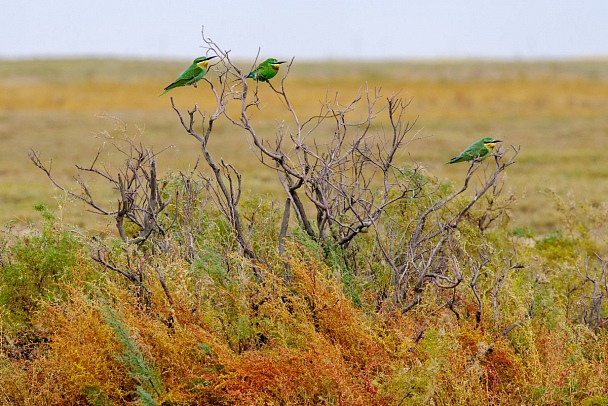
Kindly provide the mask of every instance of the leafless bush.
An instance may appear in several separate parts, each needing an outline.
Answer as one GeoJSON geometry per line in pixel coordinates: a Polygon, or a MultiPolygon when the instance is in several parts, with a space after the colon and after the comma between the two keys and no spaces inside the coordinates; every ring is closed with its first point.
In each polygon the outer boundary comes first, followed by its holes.
{"type": "Polygon", "coordinates": [[[581,309],[579,322],[594,330],[604,325],[602,318],[602,307],[606,298],[608,297],[607,262],[595,253],[595,264],[588,256],[585,260],[584,267],[584,274],[579,271],[579,275],[582,279],[581,289],[582,293],[579,302],[581,309]]]}
{"type": "MultiPolygon", "coordinates": [[[[380,89],[365,88],[362,93],[344,105],[337,95],[327,95],[317,114],[302,120],[291,104],[285,85],[293,60],[286,67],[284,77],[278,82],[256,83],[251,88],[244,72],[232,62],[229,51],[225,51],[203,35],[208,52],[218,57],[219,62],[212,69],[219,75],[213,81],[203,78],[215,100],[213,112],[203,112],[197,105],[183,113],[171,102],[182,126],[200,145],[204,162],[211,174],[195,187],[185,179],[181,199],[183,212],[172,217],[159,215],[169,206],[169,199],[160,192],[154,156],[147,148],[130,142],[126,150],[118,149],[127,156],[124,168],[115,175],[97,165],[97,157],[89,167],[77,167],[79,171],[92,173],[110,182],[119,193],[117,208],[103,208],[93,197],[80,177],[76,178],[81,190],[80,194],[69,191],[55,181],[37,153],[32,152],[29,157],[62,190],[87,204],[94,212],[114,217],[120,237],[128,245],[141,245],[153,235],[158,236],[155,245],[160,248],[172,225],[178,224],[190,258],[196,256],[195,238],[201,229],[192,216],[197,199],[209,199],[228,221],[241,254],[252,262],[259,282],[264,282],[257,266],[262,262],[251,242],[254,216],[244,222],[239,206],[242,194],[242,176],[234,164],[215,159],[209,147],[216,120],[224,119],[245,135],[252,151],[262,165],[276,173],[286,199],[277,249],[282,255],[289,228],[295,224],[322,247],[346,251],[358,236],[371,231],[381,261],[392,271],[392,300],[406,313],[420,302],[429,284],[445,290],[455,289],[466,278],[479,306],[476,317],[479,323],[482,307],[477,281],[481,271],[489,262],[492,255],[481,250],[472,251],[460,241],[461,224],[466,221],[474,225],[481,235],[504,213],[511,200],[499,200],[502,189],[501,174],[514,163],[519,149],[495,152],[494,164],[472,162],[460,188],[449,194],[440,194],[440,185],[434,185],[415,161],[411,160],[409,169],[397,164],[410,143],[422,139],[413,129],[417,119],[409,120],[406,115],[410,101],[393,94],[384,98],[380,89]],[[261,102],[258,87],[268,85],[291,118],[288,123],[279,123],[273,136],[264,135],[251,119],[261,102]],[[135,224],[139,230],[137,237],[130,238],[124,230],[125,220],[135,224]],[[472,216],[472,208],[484,200],[487,204],[481,215],[472,216]],[[472,196],[465,198],[473,179],[479,179],[472,196]],[[238,109],[227,109],[234,104],[238,109]]],[[[116,266],[102,250],[93,251],[93,258],[135,282],[142,278],[136,267],[125,270],[116,266]]],[[[180,196],[175,194],[175,205],[180,204],[180,196]]],[[[160,270],[158,277],[165,287],[160,270]]]]}
{"type": "MultiPolygon", "coordinates": [[[[214,174],[216,202],[233,227],[239,243],[247,257],[256,258],[244,233],[237,205],[241,194],[241,177],[235,166],[222,162],[219,166],[214,160],[207,146],[215,121],[222,115],[248,135],[252,151],[262,164],[275,172],[287,198],[281,231],[280,248],[283,243],[292,211],[299,226],[312,238],[320,243],[343,247],[348,245],[357,235],[370,229],[387,207],[400,200],[416,198],[422,187],[411,175],[405,183],[405,171],[395,165],[396,157],[403,152],[405,146],[418,137],[409,134],[416,121],[406,121],[405,114],[409,102],[394,95],[385,100],[379,90],[367,90],[345,105],[340,104],[337,95],[321,104],[319,113],[301,122],[289,100],[285,85],[291,64],[287,65],[287,71],[278,88],[268,83],[293,119],[293,124],[278,126],[276,135],[272,141],[259,132],[250,119],[252,112],[261,103],[256,88],[251,89],[244,73],[231,60],[228,52],[222,51],[211,39],[204,39],[209,49],[220,57],[219,84],[207,81],[216,99],[215,112],[207,117],[196,106],[185,114],[174,108],[185,130],[199,142],[206,162],[214,174]],[[385,114],[390,124],[388,129],[373,124],[379,114],[385,114]],[[241,104],[236,116],[226,110],[226,105],[234,101],[241,104]],[[317,139],[327,131],[331,131],[332,137],[323,145],[317,139]],[[366,110],[363,119],[354,120],[354,111],[359,108],[366,110]],[[194,129],[197,118],[203,122],[201,134],[194,129]]],[[[420,168],[416,165],[407,173],[417,172],[420,168]]]]}
{"type": "MultiPolygon", "coordinates": [[[[142,244],[154,233],[162,236],[166,234],[166,230],[158,220],[158,216],[166,207],[169,201],[164,201],[161,196],[157,177],[155,155],[150,149],[126,137],[122,146],[115,140],[110,141],[117,152],[125,157],[124,165],[115,173],[98,160],[102,150],[98,151],[91,164],[87,166],[76,165],[78,173],[74,178],[80,189],[80,193],[76,193],[60,184],[55,180],[52,174],[52,161],[46,164],[42,161],[38,152],[31,150],[29,154],[30,159],[39,169],[43,170],[55,186],[70,196],[85,203],[90,211],[97,214],[114,218],[118,233],[123,241],[128,244],[142,244]],[[118,193],[118,199],[115,207],[106,207],[94,197],[82,175],[86,173],[92,174],[109,182],[118,193]],[[138,231],[137,236],[131,238],[124,229],[126,220],[137,226],[138,231]]],[[[126,124],[122,123],[115,119],[120,126],[126,130],[126,124]]]]}
{"type": "MultiPolygon", "coordinates": [[[[409,212],[397,217],[394,213],[378,226],[383,229],[377,233],[377,240],[385,261],[391,267],[394,277],[394,301],[402,304],[403,311],[407,312],[420,303],[425,287],[430,283],[439,288],[447,290],[454,289],[462,282],[466,274],[461,268],[465,266],[469,269],[470,285],[479,304],[480,302],[476,287],[476,281],[479,270],[489,262],[489,254],[481,250],[471,250],[461,243],[469,240],[469,236],[462,237],[458,226],[465,220],[470,219],[470,211],[488,191],[499,192],[500,173],[515,162],[518,150],[514,146],[512,156],[503,160],[506,151],[498,151],[495,157],[495,167],[493,171],[484,174],[472,197],[459,201],[459,205],[453,204],[458,196],[463,197],[474,175],[481,168],[490,164],[475,162],[470,165],[461,187],[452,193],[444,197],[434,192],[425,200],[428,204],[409,204],[409,212]]],[[[488,221],[486,216],[482,223],[477,222],[479,232],[482,233],[487,227],[488,221]]],[[[482,218],[488,214],[484,211],[482,218]]]]}
{"type": "MultiPolygon", "coordinates": [[[[161,213],[168,207],[171,197],[164,198],[157,175],[156,156],[149,148],[135,142],[126,135],[126,125],[115,119],[125,134],[124,141],[110,140],[112,145],[119,154],[125,157],[123,166],[114,171],[99,161],[101,150],[98,151],[91,164],[87,166],[76,165],[77,174],[74,178],[80,189],[79,193],[73,191],[59,183],[52,175],[52,160],[47,164],[42,161],[39,153],[31,150],[29,154],[30,160],[40,169],[44,171],[53,184],[69,196],[85,203],[91,212],[113,218],[119,235],[125,245],[123,248],[124,260],[118,261],[113,259],[112,250],[100,238],[93,238],[91,242],[91,258],[106,268],[116,272],[137,286],[144,301],[148,304],[150,292],[145,283],[145,264],[149,261],[148,254],[138,249],[134,250],[130,246],[140,247],[154,235],[153,248],[165,251],[169,248],[165,240],[171,221],[166,218],[161,219],[161,213]],[[114,208],[98,201],[89,188],[82,174],[91,174],[108,182],[119,194],[114,208]]],[[[170,302],[171,297],[160,269],[156,269],[156,273],[170,302]]]]}
{"type": "Polygon", "coordinates": [[[185,130],[199,142],[206,161],[214,175],[215,201],[234,228],[239,244],[248,258],[256,258],[243,229],[238,207],[241,190],[241,177],[235,166],[222,162],[218,166],[207,147],[216,120],[223,116],[247,135],[253,152],[261,164],[274,171],[286,195],[286,202],[279,244],[280,252],[286,234],[292,210],[298,225],[311,238],[323,245],[346,248],[357,235],[373,229],[384,260],[392,270],[394,277],[394,299],[406,312],[421,301],[425,286],[431,282],[443,289],[454,289],[463,279],[462,264],[469,261],[472,272],[470,286],[481,305],[476,287],[476,277],[489,259],[466,257],[467,249],[460,244],[458,226],[464,220],[471,220],[470,211],[486,195],[487,207],[475,221],[481,233],[503,214],[511,200],[499,202],[498,198],[502,191],[501,173],[514,163],[519,150],[514,146],[510,157],[503,159],[506,152],[496,151],[494,170],[484,163],[475,162],[469,167],[462,186],[449,196],[439,197],[436,188],[430,187],[418,164],[408,169],[396,166],[396,159],[404,154],[408,144],[421,138],[411,131],[417,120],[407,121],[406,112],[409,102],[394,94],[384,99],[380,89],[368,89],[348,103],[341,105],[337,94],[321,103],[319,113],[302,121],[292,106],[286,88],[291,62],[279,85],[267,83],[292,118],[290,123],[279,123],[273,138],[261,133],[250,118],[261,101],[256,87],[251,89],[243,72],[231,61],[229,52],[223,51],[211,40],[203,37],[209,51],[220,57],[218,85],[207,81],[216,100],[215,112],[206,117],[196,106],[185,115],[173,106],[185,130]],[[416,215],[404,219],[386,215],[387,209],[401,202],[422,208],[416,215]],[[481,169],[485,171],[473,195],[464,206],[455,209],[454,200],[468,190],[471,180],[481,169]],[[225,107],[236,100],[240,107],[236,115],[225,107]],[[194,130],[196,119],[203,121],[202,134],[194,130]],[[332,135],[325,144],[318,143],[329,130],[332,135]],[[362,118],[356,120],[354,112],[364,110],[362,118]],[[377,124],[383,114],[388,125],[377,124]],[[411,203],[420,200],[431,204],[411,203]]]}
{"type": "Polygon", "coordinates": [[[404,122],[404,115],[409,102],[392,95],[383,106],[378,106],[382,98],[380,91],[367,90],[363,96],[359,96],[345,106],[341,106],[336,98],[323,102],[319,114],[301,123],[286,96],[284,78],[280,90],[275,91],[294,118],[295,126],[290,128],[280,125],[274,144],[262,138],[248,120],[248,109],[254,105],[245,103],[246,92],[244,90],[240,120],[230,119],[250,135],[259,161],[275,170],[300,226],[311,237],[320,242],[330,241],[337,246],[345,246],[361,232],[365,232],[377,221],[388,206],[404,198],[414,198],[421,190],[421,185],[411,182],[403,183],[398,180],[403,177],[403,170],[395,166],[395,157],[415,137],[407,137],[415,122],[404,122]],[[333,136],[327,144],[319,145],[314,136],[325,122],[333,123],[333,136]],[[390,130],[373,131],[372,122],[382,112],[386,113],[390,122],[390,130]],[[355,110],[361,102],[368,113],[362,121],[349,121],[349,114],[355,110]],[[313,206],[314,216],[310,215],[307,208],[313,206]],[[312,204],[306,206],[302,199],[312,204]]]}

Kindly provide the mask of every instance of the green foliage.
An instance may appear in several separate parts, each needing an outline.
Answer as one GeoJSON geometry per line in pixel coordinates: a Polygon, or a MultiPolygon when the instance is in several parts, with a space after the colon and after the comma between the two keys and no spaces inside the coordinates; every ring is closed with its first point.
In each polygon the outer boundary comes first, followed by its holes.
{"type": "Polygon", "coordinates": [[[563,228],[559,229],[548,237],[556,242],[560,245],[564,246],[566,241],[576,242],[576,246],[574,250],[577,254],[590,256],[596,253],[602,255],[608,253],[608,239],[606,231],[608,230],[608,213],[606,204],[594,204],[586,199],[575,200],[571,194],[562,196],[554,192],[549,192],[547,195],[554,205],[557,212],[562,216],[563,220],[561,223],[563,228]]]}
{"type": "Polygon", "coordinates": [[[103,390],[97,387],[93,386],[86,386],[82,388],[83,395],[85,395],[88,403],[94,406],[109,406],[112,404],[107,395],[103,390]]]}
{"type": "Polygon", "coordinates": [[[538,250],[542,252],[543,256],[547,259],[553,261],[558,261],[571,260],[577,256],[577,246],[574,240],[564,235],[564,234],[560,229],[554,232],[549,234],[538,240],[537,245],[538,250]]]}
{"type": "Polygon", "coordinates": [[[524,238],[534,238],[535,234],[534,230],[528,227],[516,227],[511,230],[509,234],[513,236],[524,238]]]}
{"type": "Polygon", "coordinates": [[[591,397],[583,400],[580,404],[582,406],[608,406],[608,396],[593,396],[591,397]]]}
{"type": "MultiPolygon", "coordinates": [[[[82,374],[76,399],[98,406],[127,400],[141,405],[170,404],[313,404],[324,403],[379,404],[540,404],[563,403],[602,404],[608,394],[602,384],[608,341],[604,333],[593,333],[567,315],[576,307],[565,299],[566,283],[574,285],[581,280],[573,265],[584,265],[581,254],[574,249],[578,237],[555,233],[530,244],[499,225],[482,236],[474,223],[464,223],[459,229],[459,243],[464,255],[459,259],[465,279],[460,289],[447,295],[440,289],[430,289],[422,304],[406,315],[380,308],[392,299],[378,293],[391,291],[392,276],[375,250],[373,233],[365,234],[344,249],[320,245],[296,228],[283,258],[271,253],[276,227],[267,227],[262,236],[251,235],[255,245],[275,267],[261,268],[265,282],[259,284],[253,277],[253,264],[240,256],[222,219],[209,214],[195,242],[196,254],[192,261],[184,261],[182,249],[149,257],[162,265],[175,305],[160,300],[162,290],[151,281],[147,282],[154,300],[151,309],[141,307],[135,294],[124,288],[123,279],[103,278],[96,281],[97,286],[119,290],[111,295],[86,290],[64,301],[61,308],[52,307],[57,295],[37,299],[48,305],[37,321],[54,334],[44,357],[33,356],[30,369],[4,369],[2,376],[16,375],[15,382],[45,381],[31,372],[38,369],[66,371],[66,381],[71,367],[82,374]],[[117,363],[114,374],[102,378],[118,382],[109,384],[86,369],[88,365],[79,358],[85,341],[91,354],[109,352],[107,363],[117,363]],[[470,288],[470,269],[480,252],[492,255],[479,276],[478,287],[484,306],[481,327],[477,327],[472,316],[476,307],[470,288]],[[497,296],[497,315],[493,310],[491,291],[509,262],[509,247],[515,245],[524,268],[511,270],[497,296]],[[569,250],[570,255],[555,279],[543,266],[558,264],[557,248],[569,250]],[[77,303],[91,303],[91,298],[102,297],[106,304],[95,310],[77,303]],[[92,330],[74,325],[83,316],[83,326],[93,325],[96,318],[101,325],[92,330]],[[81,339],[59,339],[71,328],[71,334],[87,334],[81,339]],[[456,294],[453,308],[459,317],[445,307],[445,300],[456,294]],[[507,326],[524,320],[504,338],[499,335],[507,326]],[[282,276],[286,257],[292,278],[286,282],[282,276]],[[533,319],[524,321],[530,302],[534,303],[533,319]],[[146,317],[130,317],[128,323],[122,315],[137,311],[146,317]],[[173,315],[173,325],[165,324],[167,311],[173,315]],[[109,331],[110,342],[104,340],[103,331],[109,331]]],[[[271,205],[261,205],[256,212],[260,223],[279,220],[271,205]]],[[[88,250],[75,236],[66,234],[76,240],[66,246],[78,259],[88,250]]],[[[0,391],[10,391],[13,386],[0,376],[0,391]]],[[[14,263],[18,257],[12,243],[9,252],[14,263]]],[[[42,234],[61,241],[61,233],[42,234]]],[[[114,248],[118,256],[124,249],[118,242],[114,248]]],[[[244,208],[246,214],[259,206],[244,208]]],[[[415,210],[425,210],[422,201],[415,210]]],[[[55,379],[48,387],[56,388],[55,379]]]]}
{"type": "MultiPolygon", "coordinates": [[[[81,255],[81,243],[74,234],[64,228],[44,205],[40,204],[34,207],[43,218],[42,229],[15,239],[13,243],[8,245],[5,254],[7,258],[1,265],[0,274],[0,305],[5,307],[12,323],[27,323],[32,312],[36,310],[38,301],[42,299],[51,300],[61,300],[64,296],[64,285],[74,283],[75,267],[81,255]]],[[[77,271],[79,277],[86,276],[77,271]]]]}
{"type": "Polygon", "coordinates": [[[163,395],[165,391],[162,380],[159,373],[155,370],[152,364],[146,359],[133,338],[129,327],[109,305],[103,305],[103,314],[104,320],[113,330],[117,341],[122,347],[122,354],[117,355],[117,360],[127,367],[129,376],[137,382],[136,392],[139,397],[139,404],[147,406],[152,406],[157,404],[155,399],[163,395]]]}

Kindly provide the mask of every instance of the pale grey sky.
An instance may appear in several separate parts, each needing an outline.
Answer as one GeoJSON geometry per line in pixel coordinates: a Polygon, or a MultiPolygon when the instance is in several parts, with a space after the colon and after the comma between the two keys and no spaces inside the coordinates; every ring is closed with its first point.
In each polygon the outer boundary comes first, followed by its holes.
{"type": "Polygon", "coordinates": [[[263,54],[280,58],[295,57],[301,60],[330,58],[334,59],[483,58],[562,58],[608,56],[608,0],[426,0],[408,1],[318,0],[296,1],[223,0],[215,1],[125,0],[107,0],[96,2],[84,0],[0,0],[0,58],[87,56],[178,58],[189,59],[202,53],[201,27],[205,25],[205,34],[225,49],[230,49],[234,58],[255,56],[260,46],[263,54]]]}

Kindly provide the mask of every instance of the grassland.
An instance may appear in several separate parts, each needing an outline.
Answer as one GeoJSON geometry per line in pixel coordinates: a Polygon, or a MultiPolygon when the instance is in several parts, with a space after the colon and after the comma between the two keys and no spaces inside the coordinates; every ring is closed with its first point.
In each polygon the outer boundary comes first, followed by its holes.
{"type": "MultiPolygon", "coordinates": [[[[608,200],[608,169],[604,147],[608,132],[608,61],[491,62],[487,61],[389,62],[367,63],[344,62],[302,63],[295,60],[286,85],[295,109],[301,118],[316,114],[325,96],[337,94],[344,104],[369,87],[388,95],[397,92],[412,100],[409,110],[410,119],[418,119],[415,129],[424,139],[410,144],[404,163],[414,160],[424,166],[430,175],[458,182],[466,170],[465,165],[447,166],[441,165],[471,142],[489,134],[504,140],[506,145],[522,146],[518,162],[509,172],[508,186],[519,199],[512,212],[513,226],[526,226],[542,234],[560,228],[560,219],[545,196],[548,189],[562,195],[568,193],[596,204],[608,200]]],[[[32,206],[39,201],[53,207],[58,205],[51,197],[59,195],[48,180],[28,161],[27,152],[31,148],[42,153],[43,159],[53,160],[53,169],[58,181],[74,186],[75,164],[86,165],[107,142],[101,134],[119,135],[114,123],[100,116],[113,116],[127,123],[127,131],[158,151],[171,147],[159,157],[160,171],[184,171],[193,166],[199,153],[195,142],[183,132],[166,96],[157,97],[161,89],[179,73],[188,62],[99,60],[30,60],[26,61],[0,61],[0,138],[4,146],[0,152],[0,222],[17,219],[26,222],[33,218],[32,206]]],[[[216,155],[236,164],[243,174],[246,188],[274,195],[279,193],[274,174],[260,167],[242,134],[226,122],[218,122],[212,141],[212,149],[216,155]]],[[[274,137],[275,122],[290,118],[275,98],[268,98],[254,119],[266,129],[268,140],[274,137]]],[[[178,90],[171,92],[181,110],[196,104],[210,108],[208,86],[178,90]]],[[[88,226],[100,220],[91,215],[82,215],[82,206],[62,204],[66,221],[88,226]]],[[[101,157],[111,166],[113,152],[106,148],[101,157]]],[[[111,202],[112,194],[100,185],[98,192],[111,202]]]]}
{"type": "MultiPolygon", "coordinates": [[[[128,223],[119,239],[110,221],[85,212],[82,204],[66,199],[26,157],[30,147],[39,152],[45,164],[52,160],[54,179],[76,190],[76,165],[89,166],[100,149],[98,162],[111,169],[119,166],[126,157],[111,146],[126,135],[156,151],[159,173],[192,170],[200,153],[197,143],[185,134],[161,89],[182,70],[186,62],[70,60],[0,62],[0,196],[0,222],[18,220],[19,229],[0,227],[0,405],[130,404],[163,405],[345,405],[493,404],[500,405],[608,404],[608,255],[607,168],[603,149],[608,129],[608,61],[534,62],[496,62],[474,61],[294,64],[286,83],[289,98],[301,119],[316,114],[322,101],[335,96],[344,104],[368,89],[388,96],[397,91],[411,101],[408,111],[417,138],[399,158],[402,165],[421,164],[426,173],[403,172],[403,178],[420,183],[420,193],[392,204],[370,229],[341,246],[332,230],[324,238],[293,225],[283,236],[276,175],[257,161],[244,133],[224,119],[216,121],[208,146],[214,156],[234,165],[242,173],[245,189],[238,209],[248,236],[239,241],[240,228],[212,202],[199,176],[172,177],[161,185],[167,196],[181,196],[157,216],[155,230],[128,223]],[[458,183],[463,179],[468,165],[442,165],[472,141],[489,134],[522,148],[516,164],[508,167],[505,187],[516,197],[509,221],[485,222],[495,212],[484,195],[458,224],[454,217],[472,196],[454,198],[446,181],[439,189],[429,176],[458,183]],[[533,238],[514,227],[535,229],[533,238]]],[[[258,89],[263,104],[250,117],[260,137],[272,142],[278,125],[294,125],[278,98],[265,84],[258,89]]],[[[211,111],[210,88],[205,85],[170,92],[181,111],[198,104],[203,112],[211,111]]],[[[99,204],[116,205],[115,191],[92,177],[89,185],[99,204]]],[[[319,145],[331,138],[331,127],[316,132],[319,145]]],[[[388,122],[379,114],[372,128],[379,134],[388,122]]],[[[466,193],[480,186],[476,178],[466,193]]]]}

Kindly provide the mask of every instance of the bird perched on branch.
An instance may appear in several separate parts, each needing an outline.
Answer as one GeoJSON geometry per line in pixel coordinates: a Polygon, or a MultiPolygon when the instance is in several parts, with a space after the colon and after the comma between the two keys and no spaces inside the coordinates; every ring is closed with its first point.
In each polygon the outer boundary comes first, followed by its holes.
{"type": "Polygon", "coordinates": [[[248,74],[246,78],[250,78],[258,81],[265,82],[272,78],[277,74],[281,64],[285,63],[285,61],[279,61],[273,58],[269,58],[260,64],[252,71],[248,74]]]}
{"type": "Polygon", "coordinates": [[[196,58],[190,66],[171,84],[164,88],[164,92],[159,95],[160,96],[177,87],[192,85],[204,77],[207,72],[210,59],[216,58],[216,56],[212,56],[208,57],[205,56],[203,57],[196,58]]]}
{"type": "Polygon", "coordinates": [[[498,142],[502,142],[501,140],[497,140],[491,137],[485,137],[472,144],[468,147],[459,155],[453,158],[444,164],[450,164],[467,161],[470,162],[480,161],[490,156],[492,153],[498,142]]]}

